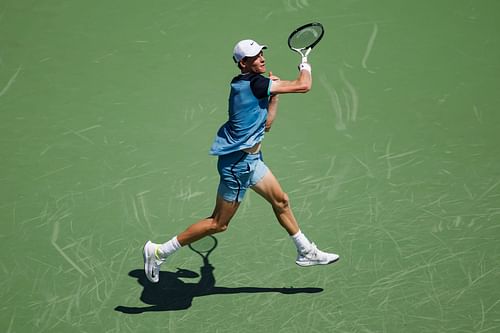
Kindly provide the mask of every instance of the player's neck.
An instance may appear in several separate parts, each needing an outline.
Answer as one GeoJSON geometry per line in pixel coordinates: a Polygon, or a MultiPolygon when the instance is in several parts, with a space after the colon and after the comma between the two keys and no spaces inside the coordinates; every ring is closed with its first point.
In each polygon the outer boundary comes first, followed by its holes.
{"type": "Polygon", "coordinates": [[[245,69],[241,70],[241,75],[257,74],[261,74],[260,73],[252,71],[253,70],[243,70],[245,69]]]}

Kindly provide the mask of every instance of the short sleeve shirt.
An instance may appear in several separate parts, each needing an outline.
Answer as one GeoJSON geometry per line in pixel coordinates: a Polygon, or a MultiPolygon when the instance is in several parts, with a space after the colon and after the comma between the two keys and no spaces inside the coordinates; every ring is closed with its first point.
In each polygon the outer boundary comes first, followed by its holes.
{"type": "Polygon", "coordinates": [[[244,149],[249,148],[262,141],[264,134],[270,95],[271,80],[259,74],[250,73],[238,75],[231,82],[231,89],[229,99],[229,119],[218,131],[215,139],[209,152],[214,155],[223,155],[244,149]]]}

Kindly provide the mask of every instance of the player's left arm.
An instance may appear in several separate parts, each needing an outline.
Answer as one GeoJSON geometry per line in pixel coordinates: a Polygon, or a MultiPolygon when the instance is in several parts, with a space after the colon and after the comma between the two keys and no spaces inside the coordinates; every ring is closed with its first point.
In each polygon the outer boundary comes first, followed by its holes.
{"type": "MultiPolygon", "coordinates": [[[[265,127],[265,132],[269,132],[276,116],[279,100],[279,95],[277,94],[271,94],[270,99],[269,97],[268,113],[266,122],[265,127]]],[[[271,71],[269,74],[269,78],[273,81],[280,81],[279,77],[275,76],[274,76],[271,71]]]]}

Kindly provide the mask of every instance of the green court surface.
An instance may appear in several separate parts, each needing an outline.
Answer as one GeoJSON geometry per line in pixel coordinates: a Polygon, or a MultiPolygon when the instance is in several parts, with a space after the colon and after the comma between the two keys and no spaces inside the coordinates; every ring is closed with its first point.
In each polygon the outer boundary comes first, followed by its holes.
{"type": "Polygon", "coordinates": [[[0,5],[0,332],[9,332],[391,332],[500,332],[500,20],[500,1],[441,0],[435,1],[363,0],[145,1],[1,0],[0,5]],[[251,38],[269,46],[265,53],[268,69],[283,79],[294,79],[300,57],[287,49],[286,40],[290,30],[310,21],[323,22],[327,33],[310,57],[315,82],[309,94],[282,96],[277,120],[263,143],[264,158],[288,194],[302,229],[320,248],[341,254],[340,262],[324,267],[301,268],[295,265],[295,246],[276,221],[270,207],[256,193],[249,193],[227,232],[216,235],[219,244],[209,256],[210,269],[198,254],[184,247],[163,266],[160,285],[145,283],[141,249],[148,239],[161,243],[212,212],[218,180],[215,158],[207,154],[217,129],[226,118],[229,83],[238,70],[231,59],[232,48],[239,39],[251,38]]]}

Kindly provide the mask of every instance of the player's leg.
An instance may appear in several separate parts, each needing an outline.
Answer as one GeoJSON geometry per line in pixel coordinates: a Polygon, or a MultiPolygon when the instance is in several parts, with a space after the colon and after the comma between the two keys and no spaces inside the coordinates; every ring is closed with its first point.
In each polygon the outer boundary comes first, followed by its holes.
{"type": "Polygon", "coordinates": [[[163,244],[156,244],[149,241],[145,244],[143,251],[145,271],[149,280],[153,282],[158,282],[160,266],[165,260],[169,256],[174,253],[183,246],[187,245],[206,236],[219,232],[225,231],[231,219],[237,211],[239,204],[243,198],[249,185],[249,179],[251,172],[249,169],[249,161],[246,160],[249,154],[242,152],[237,152],[225,155],[219,157],[217,166],[220,178],[215,208],[211,216],[207,218],[200,220],[189,227],[181,233],[163,244]]]}
{"type": "Polygon", "coordinates": [[[252,189],[270,203],[277,219],[283,228],[287,231],[290,236],[294,235],[299,231],[299,227],[289,203],[288,195],[282,190],[281,186],[276,178],[270,170],[268,170],[262,179],[257,184],[252,187],[252,189]]]}
{"type": "Polygon", "coordinates": [[[159,281],[159,273],[161,264],[166,260],[166,258],[175,252],[183,246],[187,245],[206,236],[226,230],[231,219],[236,212],[239,206],[239,202],[230,202],[225,200],[219,195],[217,195],[216,204],[213,212],[210,217],[200,220],[190,226],[184,231],[163,244],[158,244],[148,241],[143,248],[144,266],[146,276],[150,281],[155,283],[159,281]]]}
{"type": "Polygon", "coordinates": [[[182,247],[196,241],[206,236],[221,232],[226,230],[230,221],[236,212],[240,204],[239,202],[230,202],[225,200],[219,195],[217,195],[216,205],[212,214],[210,217],[203,219],[190,226],[184,231],[177,236],[177,240],[182,247]]]}
{"type": "Polygon", "coordinates": [[[252,188],[257,193],[267,200],[271,205],[278,221],[289,234],[296,245],[298,254],[296,264],[300,266],[311,266],[321,264],[329,264],[338,260],[339,256],[336,254],[324,252],[318,249],[315,244],[310,242],[307,238],[301,231],[299,226],[295,218],[289,202],[288,195],[282,190],[281,185],[269,169],[265,174],[252,188]]]}

